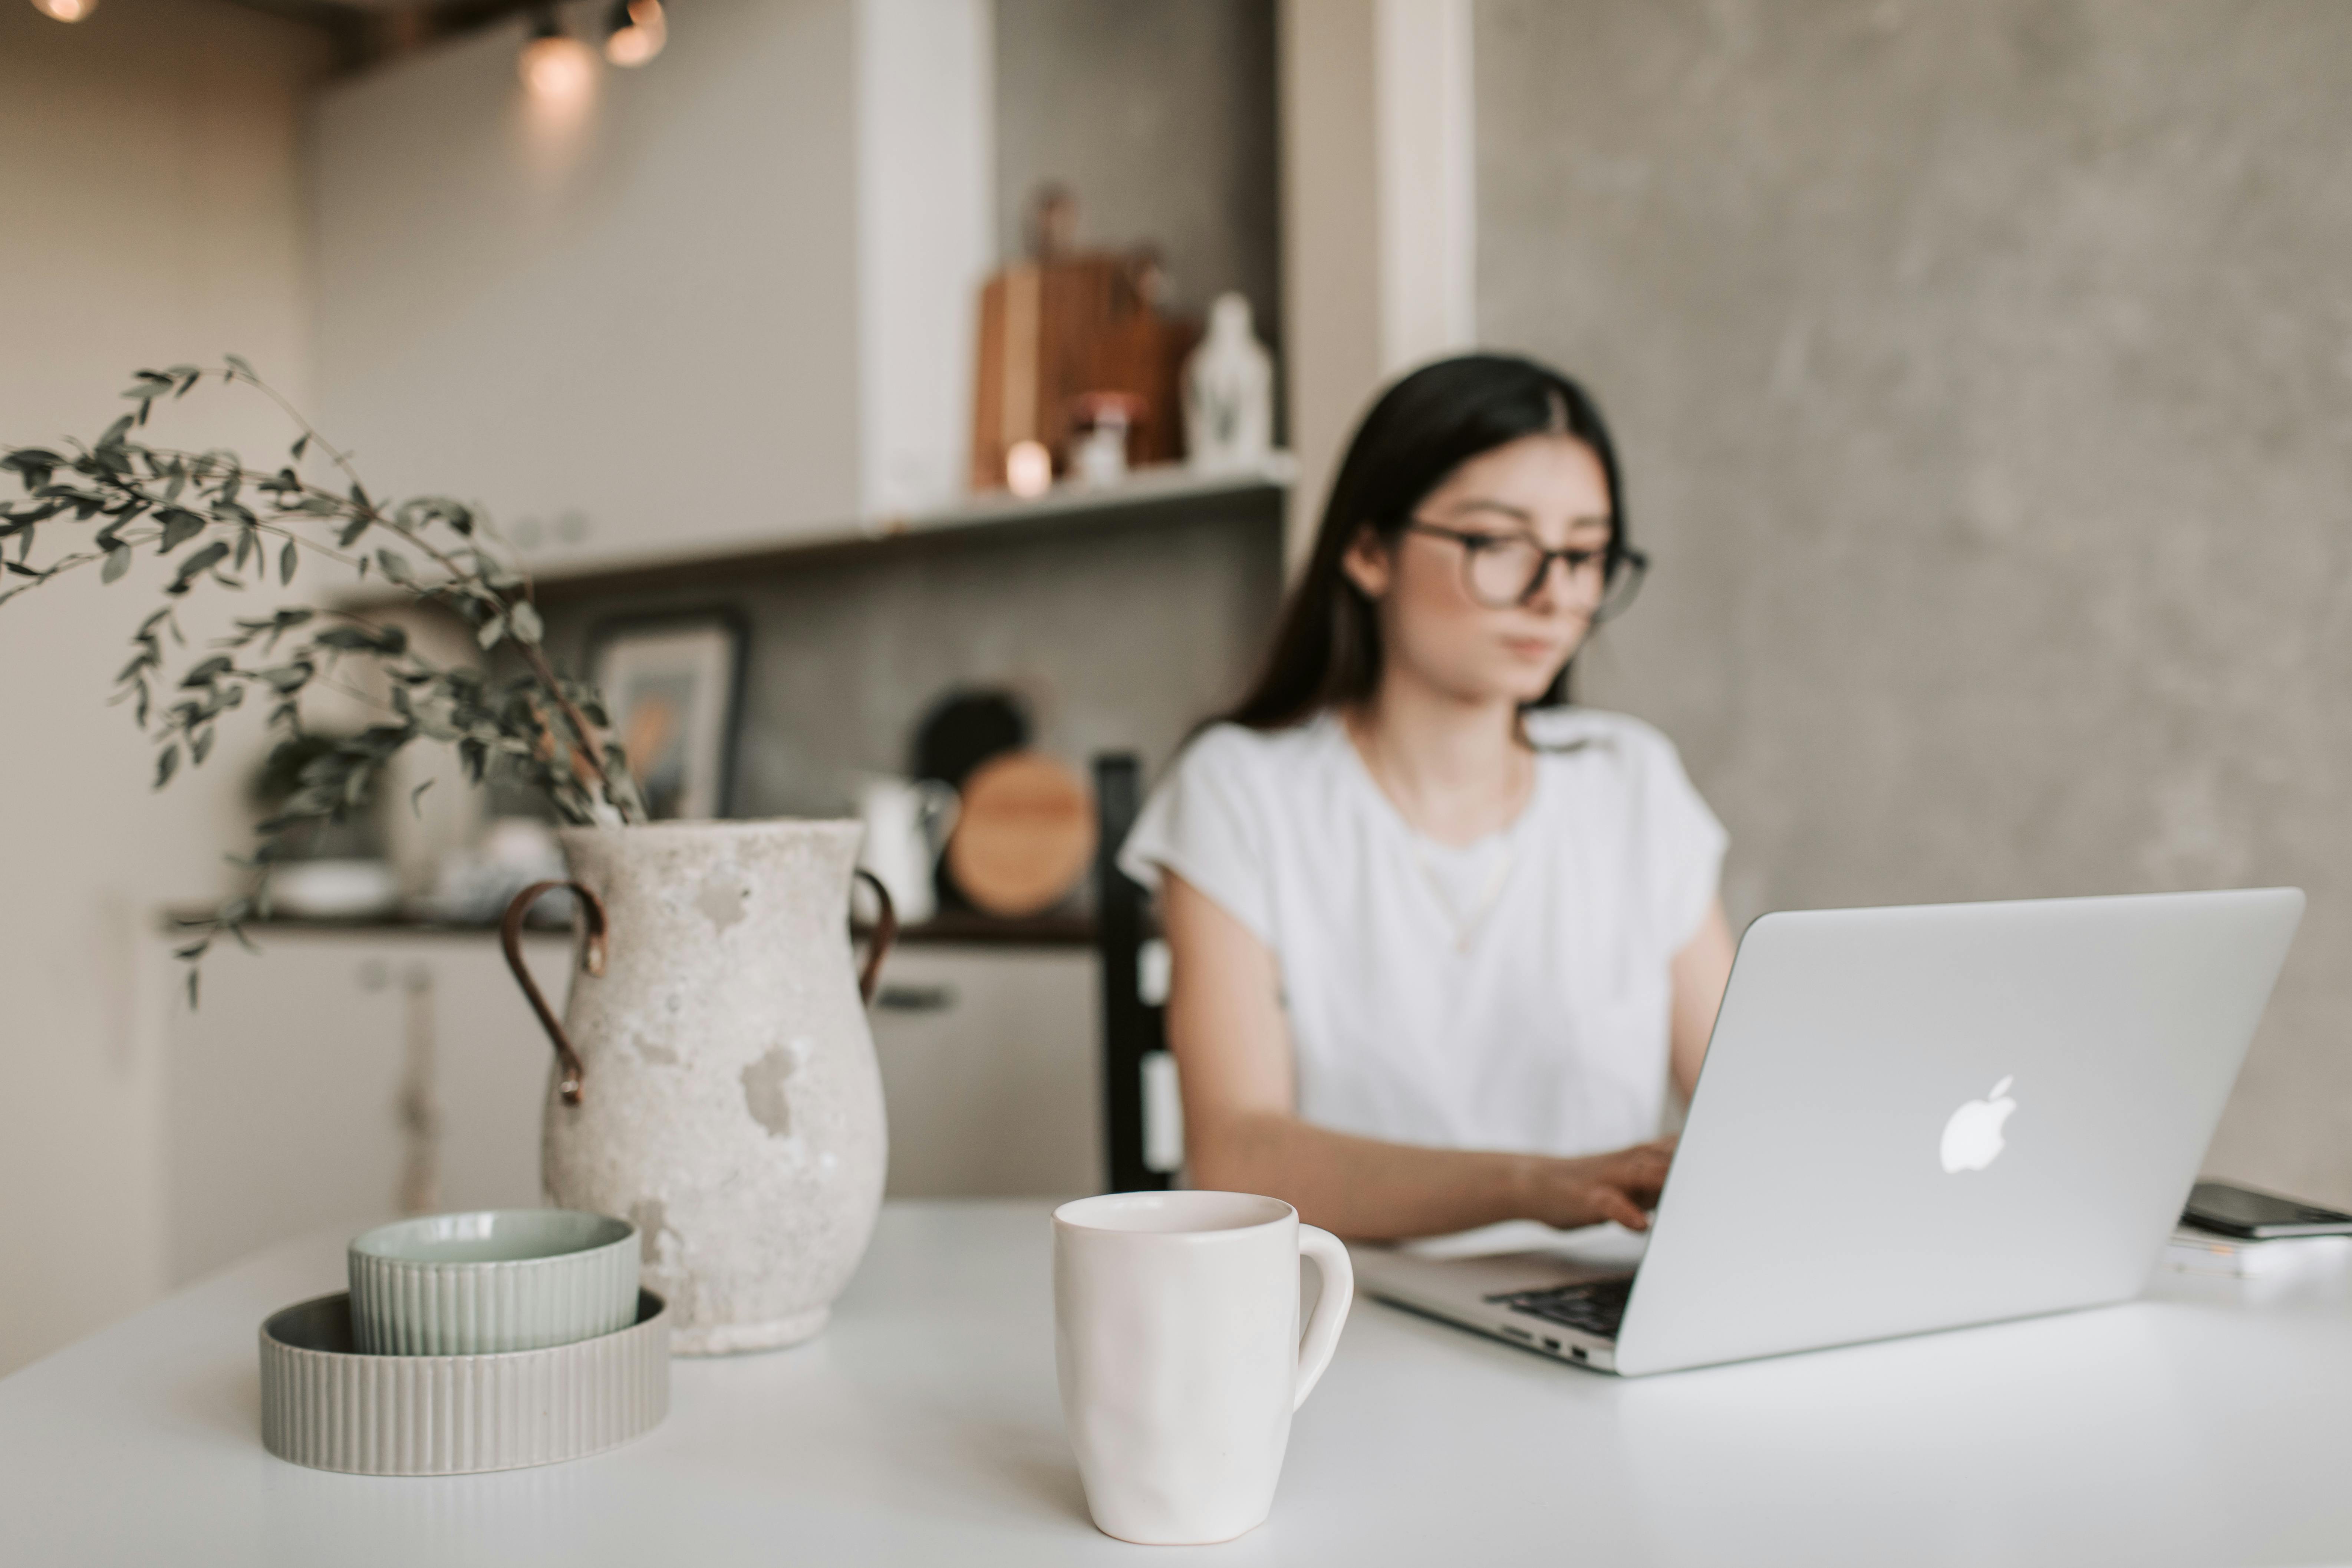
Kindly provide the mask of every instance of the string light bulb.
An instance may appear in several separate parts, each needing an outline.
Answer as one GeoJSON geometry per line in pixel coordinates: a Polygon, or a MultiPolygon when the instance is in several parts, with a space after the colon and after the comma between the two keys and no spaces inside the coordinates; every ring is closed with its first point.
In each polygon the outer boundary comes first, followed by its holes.
{"type": "Polygon", "coordinates": [[[661,0],[617,0],[612,11],[604,50],[605,58],[615,67],[633,68],[644,65],[659,54],[667,43],[667,18],[661,0]]]}
{"type": "Polygon", "coordinates": [[[565,32],[550,7],[541,9],[519,58],[518,68],[521,82],[533,98],[552,103],[571,103],[584,98],[593,83],[594,53],[586,44],[565,32]]]}
{"type": "Polygon", "coordinates": [[[1050,452],[1044,444],[1034,439],[1024,439],[1013,444],[1006,453],[1005,472],[1007,489],[1017,498],[1032,499],[1045,495],[1053,486],[1053,463],[1050,452]]]}
{"type": "Polygon", "coordinates": [[[84,20],[94,12],[100,0],[32,0],[35,8],[55,20],[69,24],[84,20]]]}

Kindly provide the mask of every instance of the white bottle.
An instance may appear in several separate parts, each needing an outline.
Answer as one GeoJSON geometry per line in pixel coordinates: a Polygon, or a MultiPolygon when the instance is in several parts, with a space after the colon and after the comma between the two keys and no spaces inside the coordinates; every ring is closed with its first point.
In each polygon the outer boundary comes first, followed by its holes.
{"type": "Polygon", "coordinates": [[[1271,452],[1273,421],[1273,361],[1268,350],[1254,337],[1251,304],[1242,294],[1227,291],[1213,301],[1205,340],[1187,360],[1182,379],[1188,462],[1202,471],[1230,471],[1262,467],[1271,452]]]}

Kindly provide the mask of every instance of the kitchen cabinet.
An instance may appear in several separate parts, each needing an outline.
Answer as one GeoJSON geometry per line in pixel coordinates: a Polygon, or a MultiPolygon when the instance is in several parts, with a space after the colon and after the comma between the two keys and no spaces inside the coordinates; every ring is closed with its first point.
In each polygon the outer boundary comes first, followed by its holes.
{"type": "MultiPolygon", "coordinates": [[[[359,1226],[405,1213],[538,1205],[541,1114],[551,1053],[488,932],[281,928],[261,930],[262,957],[220,951],[205,964],[203,1005],[193,1013],[176,1000],[177,966],[161,963],[175,991],[164,1029],[163,1177],[168,1279],[184,1283],[265,1246],[329,1225],[359,1226]]],[[[1093,951],[1082,946],[999,947],[908,943],[892,953],[872,1021],[890,1121],[889,1192],[898,1196],[1075,1194],[1101,1186],[1099,1029],[1093,951]]],[[[528,938],[528,956],[551,999],[562,994],[571,939],[548,932],[528,938]]]]}
{"type": "MultiPolygon", "coordinates": [[[[551,1054],[490,934],[277,930],[260,932],[261,957],[218,950],[206,963],[201,1008],[173,1005],[164,1032],[163,1161],[168,1276],[175,1284],[205,1273],[257,1248],[325,1225],[376,1221],[413,1211],[534,1205],[540,1202],[538,1121],[551,1054]]],[[[527,956],[558,995],[570,939],[553,933],[529,938],[527,956]]]]}
{"type": "Polygon", "coordinates": [[[894,1197],[1080,1195],[1100,1190],[1103,1179],[1100,1021],[1096,958],[1090,949],[909,945],[890,956],[873,1017],[889,1118],[888,1194],[894,1197]]]}

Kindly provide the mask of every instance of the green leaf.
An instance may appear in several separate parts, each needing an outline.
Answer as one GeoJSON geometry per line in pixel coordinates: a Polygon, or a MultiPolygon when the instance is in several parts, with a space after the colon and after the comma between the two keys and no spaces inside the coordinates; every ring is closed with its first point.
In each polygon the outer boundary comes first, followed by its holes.
{"type": "Polygon", "coordinates": [[[108,552],[100,574],[101,582],[110,584],[121,578],[131,565],[132,554],[129,545],[117,544],[108,552]]]}
{"type": "Polygon", "coordinates": [[[286,543],[280,554],[279,570],[281,584],[290,584],[296,572],[298,554],[295,542],[289,539],[286,543]]]}
{"type": "Polygon", "coordinates": [[[529,601],[518,600],[509,607],[508,619],[517,641],[535,646],[541,641],[544,628],[538,612],[529,601]]]}
{"type": "Polygon", "coordinates": [[[258,380],[250,364],[240,356],[234,354],[224,354],[224,361],[233,370],[251,379],[258,380]]]}
{"type": "Polygon", "coordinates": [[[160,509],[156,515],[163,526],[158,553],[168,553],[204,530],[208,521],[200,514],[174,505],[160,509]]]}
{"type": "Polygon", "coordinates": [[[378,549],[376,559],[382,574],[387,580],[399,584],[410,584],[415,580],[408,563],[400,553],[389,549],[378,549]]]}
{"type": "Polygon", "coordinates": [[[212,747],[215,731],[209,727],[195,734],[191,741],[191,756],[193,764],[200,765],[205,762],[212,747]]]}
{"type": "Polygon", "coordinates": [[[165,747],[159,756],[153,787],[159,789],[168,783],[176,770],[179,759],[179,747],[175,744],[165,747]]]}
{"type": "Polygon", "coordinates": [[[186,592],[195,577],[216,565],[228,555],[230,547],[226,542],[216,540],[184,561],[179,567],[173,580],[165,590],[166,594],[180,595],[186,592]]]}
{"type": "Polygon", "coordinates": [[[290,448],[290,457],[299,462],[304,455],[310,438],[310,433],[306,432],[293,442],[290,448]]]}

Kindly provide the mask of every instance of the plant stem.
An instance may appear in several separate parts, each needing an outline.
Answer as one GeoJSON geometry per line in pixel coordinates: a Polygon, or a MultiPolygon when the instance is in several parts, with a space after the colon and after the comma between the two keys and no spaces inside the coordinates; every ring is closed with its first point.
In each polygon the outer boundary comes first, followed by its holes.
{"type": "MultiPolygon", "coordinates": [[[[584,752],[604,799],[626,822],[631,815],[625,797],[615,789],[600,752],[595,731],[564,692],[555,673],[535,644],[509,636],[574,731],[581,751],[584,752]]],[[[365,494],[365,487],[345,453],[320,436],[306,418],[277,390],[250,373],[233,369],[231,374],[261,390],[300,428],[308,438],[324,450],[359,494],[365,494]]],[[[418,534],[386,518],[372,501],[362,507],[304,482],[304,492],[354,507],[373,524],[384,526],[425,552],[454,578],[463,580],[467,574],[453,558],[418,534]]],[[[527,601],[532,597],[528,575],[516,568],[522,585],[519,596],[527,601]]],[[[419,600],[430,600],[429,595],[414,587],[407,590],[419,600]]],[[[240,477],[247,472],[239,463],[240,477]]]]}

